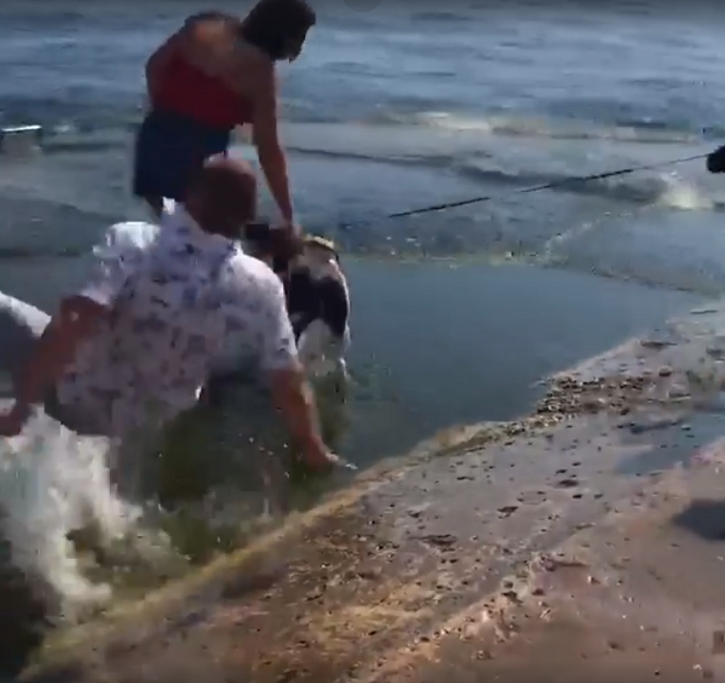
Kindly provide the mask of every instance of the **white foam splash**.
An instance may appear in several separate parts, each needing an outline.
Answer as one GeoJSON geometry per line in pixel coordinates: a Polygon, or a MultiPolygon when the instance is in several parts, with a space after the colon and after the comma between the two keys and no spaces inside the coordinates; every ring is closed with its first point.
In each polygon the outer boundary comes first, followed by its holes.
{"type": "Polygon", "coordinates": [[[95,584],[83,575],[68,534],[92,523],[98,530],[101,542],[105,544],[125,536],[139,516],[139,510],[121,500],[113,493],[106,461],[108,442],[102,438],[79,437],[40,411],[29,421],[21,435],[8,439],[0,439],[0,504],[2,508],[4,533],[11,545],[12,563],[40,588],[41,597],[51,597],[49,607],[61,619],[73,619],[88,608],[97,606],[111,597],[111,588],[105,584],[95,584]]]}
{"type": "Polygon", "coordinates": [[[495,122],[487,118],[465,117],[441,111],[431,111],[417,114],[414,120],[421,124],[453,131],[478,131],[486,133],[491,133],[495,131],[496,126],[495,122]]]}
{"type": "Polygon", "coordinates": [[[658,204],[670,208],[688,211],[689,210],[713,210],[715,203],[712,198],[707,196],[693,184],[680,177],[675,173],[661,175],[660,178],[663,182],[665,186],[658,200],[658,204]]]}

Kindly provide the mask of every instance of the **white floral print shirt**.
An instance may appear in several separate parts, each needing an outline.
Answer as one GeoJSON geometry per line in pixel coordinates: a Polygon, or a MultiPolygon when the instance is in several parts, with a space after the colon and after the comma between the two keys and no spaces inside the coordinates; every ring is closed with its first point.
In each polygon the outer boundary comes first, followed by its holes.
{"type": "Polygon", "coordinates": [[[97,334],[82,344],[76,358],[57,385],[58,402],[81,415],[97,432],[110,436],[123,436],[131,430],[159,426],[195,403],[215,358],[219,355],[229,334],[242,341],[248,356],[255,358],[262,371],[290,368],[297,360],[297,352],[281,282],[267,265],[244,253],[237,242],[203,232],[182,209],[176,208],[159,226],[138,222],[120,223],[111,227],[95,250],[91,277],[78,293],[110,309],[97,334]]]}

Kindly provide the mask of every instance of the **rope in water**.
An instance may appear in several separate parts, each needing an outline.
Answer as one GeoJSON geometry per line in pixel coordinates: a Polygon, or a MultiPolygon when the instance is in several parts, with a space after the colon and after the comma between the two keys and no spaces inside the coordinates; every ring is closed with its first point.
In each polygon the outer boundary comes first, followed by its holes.
{"type": "MultiPolygon", "coordinates": [[[[448,202],[389,214],[382,219],[389,220],[452,209],[486,202],[518,194],[526,194],[548,189],[552,189],[625,175],[641,171],[654,170],[707,158],[710,153],[702,153],[696,155],[663,161],[651,164],[639,165],[611,171],[581,176],[571,176],[541,184],[515,189],[509,192],[474,197],[467,199],[448,202]]],[[[351,228],[352,224],[344,224],[342,228],[351,228]]]]}

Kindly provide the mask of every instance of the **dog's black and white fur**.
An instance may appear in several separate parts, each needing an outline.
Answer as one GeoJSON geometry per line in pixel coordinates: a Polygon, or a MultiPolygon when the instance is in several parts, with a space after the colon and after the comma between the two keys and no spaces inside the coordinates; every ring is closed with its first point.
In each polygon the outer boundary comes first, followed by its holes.
{"type": "Polygon", "coordinates": [[[291,265],[287,287],[288,309],[297,340],[301,360],[312,376],[319,376],[337,372],[346,375],[346,368],[344,356],[350,341],[349,321],[350,311],[350,297],[347,281],[340,267],[339,257],[331,243],[325,240],[314,238],[306,240],[303,252],[291,265]]]}
{"type": "MultiPolygon", "coordinates": [[[[269,262],[284,282],[287,299],[288,310],[295,334],[301,361],[312,379],[334,375],[347,378],[347,370],[344,356],[350,341],[349,323],[350,311],[350,296],[346,278],[340,266],[339,257],[332,243],[325,239],[314,237],[305,238],[299,253],[288,256],[277,256],[267,248],[267,236],[272,228],[260,225],[249,231],[244,241],[250,253],[269,262]]],[[[240,361],[236,354],[236,346],[234,338],[226,340],[226,350],[214,368],[213,375],[215,381],[234,375],[240,361]]]]}

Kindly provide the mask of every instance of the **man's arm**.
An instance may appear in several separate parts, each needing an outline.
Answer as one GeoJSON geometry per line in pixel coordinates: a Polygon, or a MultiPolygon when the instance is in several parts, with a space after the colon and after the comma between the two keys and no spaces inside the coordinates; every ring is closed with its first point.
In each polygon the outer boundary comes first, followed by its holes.
{"type": "Polygon", "coordinates": [[[264,306],[261,311],[262,349],[261,367],[269,376],[273,399],[296,443],[302,448],[306,462],[316,468],[327,467],[336,462],[337,458],[329,452],[321,437],[318,415],[313,393],[307,381],[304,370],[298,359],[293,330],[287,312],[284,291],[281,283],[275,276],[265,294],[264,306]]]}
{"type": "Polygon", "coordinates": [[[319,425],[319,418],[313,394],[307,380],[301,364],[297,362],[294,368],[274,370],[269,373],[272,395],[276,406],[281,413],[293,439],[302,449],[306,457],[313,464],[318,460],[324,460],[327,449],[320,434],[319,425]]]}

